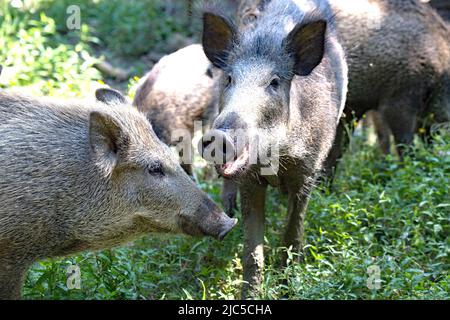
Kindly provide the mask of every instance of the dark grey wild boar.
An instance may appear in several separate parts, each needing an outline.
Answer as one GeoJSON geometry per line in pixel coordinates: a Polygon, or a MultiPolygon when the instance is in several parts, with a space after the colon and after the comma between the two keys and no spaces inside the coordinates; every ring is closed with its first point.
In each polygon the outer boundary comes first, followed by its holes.
{"type": "Polygon", "coordinates": [[[222,239],[237,222],[228,218],[204,193],[199,190],[179,165],[169,149],[157,139],[145,117],[129,105],[122,105],[126,101],[119,93],[103,89],[97,92],[97,98],[109,104],[93,102],[61,102],[30,98],[0,91],[0,299],[19,298],[22,281],[29,266],[38,259],[66,255],[86,250],[95,250],[116,245],[150,232],[182,232],[192,235],[209,235],[222,239]]]}
{"type": "MultiPolygon", "coordinates": [[[[213,67],[205,55],[201,45],[195,44],[184,48],[161,59],[144,78],[144,80],[137,90],[133,104],[146,115],[158,137],[165,143],[169,145],[176,145],[179,140],[179,133],[186,133],[193,137],[195,121],[201,121],[206,127],[217,114],[217,93],[214,79],[218,77],[219,70],[213,67]]],[[[192,176],[192,161],[192,155],[188,153],[184,159],[183,168],[192,176]]],[[[191,150],[191,140],[186,143],[185,152],[191,150]]]]}
{"type": "MultiPolygon", "coordinates": [[[[361,119],[368,110],[377,110],[379,113],[373,113],[381,145],[384,151],[389,150],[389,130],[393,134],[400,156],[403,152],[402,146],[410,144],[417,129],[423,127],[429,128],[430,124],[448,122],[450,118],[450,33],[448,26],[430,5],[419,0],[328,0],[336,17],[336,26],[340,41],[345,51],[349,68],[349,90],[345,112],[345,118],[338,127],[335,143],[326,164],[328,175],[332,172],[342,154],[346,134],[345,126],[351,121],[361,119]]],[[[248,6],[241,9],[251,15],[251,8],[256,8],[253,15],[258,16],[271,0],[241,0],[248,6]]],[[[443,14],[447,1],[437,1],[430,2],[443,14]]],[[[298,2],[308,6],[308,0],[299,0],[298,2]]]]}
{"type": "Polygon", "coordinates": [[[318,173],[333,143],[336,128],[344,106],[347,86],[347,68],[343,51],[336,38],[331,11],[325,2],[313,1],[312,5],[300,6],[289,0],[278,0],[271,3],[266,11],[261,14],[254,27],[240,32],[231,20],[208,9],[204,14],[203,49],[213,64],[222,70],[219,104],[220,114],[215,120],[211,131],[204,136],[200,147],[206,160],[215,159],[218,173],[238,183],[241,194],[241,204],[244,228],[244,280],[243,297],[254,296],[260,289],[264,259],[263,249],[264,245],[265,196],[268,185],[278,186],[288,194],[288,215],[283,240],[284,246],[299,249],[303,248],[303,227],[308,198],[318,173]],[[267,163],[265,156],[273,153],[268,159],[274,161],[267,163]],[[277,160],[280,166],[276,171],[277,160]]]}
{"type": "MultiPolygon", "coordinates": [[[[378,139],[379,144],[383,153],[388,154],[391,148],[390,139],[391,130],[389,126],[383,118],[383,115],[379,112],[375,110],[372,110],[366,114],[367,119],[371,121],[375,129],[378,139]]],[[[448,23],[450,22],[450,0],[433,0],[429,1],[430,5],[435,9],[444,20],[448,23]]],[[[424,112],[418,123],[416,127],[421,129],[425,129],[424,133],[426,138],[430,132],[429,128],[436,121],[431,117],[435,117],[429,112],[424,112]],[[430,118],[426,119],[427,115],[430,118]]],[[[429,18],[433,19],[434,15],[429,18]]],[[[437,41],[440,41],[439,36],[437,41]]],[[[450,42],[449,38],[447,41],[450,42]]],[[[450,38],[450,35],[447,37],[450,38]]],[[[447,86],[450,86],[448,83],[447,86]]],[[[445,114],[445,108],[444,111],[445,114]]]]}
{"type": "MultiPolygon", "coordinates": [[[[377,121],[389,128],[392,133],[401,156],[403,152],[403,146],[411,144],[417,128],[430,126],[426,122],[432,116],[431,123],[441,123],[450,121],[450,34],[449,27],[429,5],[418,0],[361,0],[355,1],[329,0],[336,14],[336,23],[341,42],[345,49],[349,67],[349,90],[345,112],[346,120],[359,119],[369,110],[377,110],[379,114],[377,121]]],[[[327,163],[329,173],[342,153],[342,141],[345,137],[344,124],[349,121],[343,121],[338,128],[336,141],[327,163]]],[[[389,150],[389,135],[381,131],[379,137],[384,150],[389,150]]]]}

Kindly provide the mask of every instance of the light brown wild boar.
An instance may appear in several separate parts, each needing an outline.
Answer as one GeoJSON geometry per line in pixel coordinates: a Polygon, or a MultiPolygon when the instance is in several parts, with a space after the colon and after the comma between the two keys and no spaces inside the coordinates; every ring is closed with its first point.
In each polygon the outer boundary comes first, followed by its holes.
{"type": "MultiPolygon", "coordinates": [[[[136,93],[133,104],[144,113],[152,125],[157,136],[165,143],[169,145],[175,145],[179,140],[179,132],[188,134],[193,138],[195,121],[201,121],[206,127],[217,114],[217,93],[214,79],[218,77],[219,70],[213,67],[205,55],[201,45],[196,44],[188,46],[162,58],[144,78],[136,93]]],[[[188,174],[192,175],[192,154],[186,156],[187,162],[182,165],[188,174]]]]}
{"type": "Polygon", "coordinates": [[[207,195],[198,189],[181,167],[171,152],[154,134],[146,118],[134,108],[125,104],[125,98],[115,91],[100,89],[96,94],[98,99],[107,103],[79,101],[65,102],[32,98],[0,91],[0,299],[12,299],[19,298],[24,275],[31,264],[40,259],[66,255],[86,250],[95,250],[118,245],[124,242],[151,232],[185,233],[192,235],[210,235],[220,239],[228,233],[236,222],[225,215],[210,199],[207,195]]]}

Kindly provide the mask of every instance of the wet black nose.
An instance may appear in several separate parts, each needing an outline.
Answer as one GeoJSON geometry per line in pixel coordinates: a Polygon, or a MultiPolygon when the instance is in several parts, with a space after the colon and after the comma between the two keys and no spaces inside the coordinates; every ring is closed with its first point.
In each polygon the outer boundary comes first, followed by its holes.
{"type": "Polygon", "coordinates": [[[233,160],[235,155],[235,150],[233,142],[230,136],[225,132],[221,130],[211,130],[200,140],[198,148],[201,155],[206,161],[216,164],[224,164],[228,162],[233,160]]]}

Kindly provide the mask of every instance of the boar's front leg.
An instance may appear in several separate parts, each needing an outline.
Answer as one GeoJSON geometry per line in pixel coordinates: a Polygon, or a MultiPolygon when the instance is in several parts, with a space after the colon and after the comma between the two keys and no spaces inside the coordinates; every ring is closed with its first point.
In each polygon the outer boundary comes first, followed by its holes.
{"type": "Polygon", "coordinates": [[[194,179],[193,166],[190,164],[181,164],[181,166],[186,173],[192,178],[194,179]]]}
{"type": "MultiPolygon", "coordinates": [[[[182,151],[178,150],[180,158],[181,164],[181,166],[186,173],[194,180],[195,180],[193,167],[193,160],[192,151],[193,149],[191,140],[188,141],[190,142],[185,144],[187,145],[183,145],[184,141],[184,137],[181,144],[183,147],[182,151]]],[[[193,132],[192,130],[190,137],[194,136],[193,135],[193,132]]],[[[179,147],[181,146],[176,146],[179,147]]]]}
{"type": "Polygon", "coordinates": [[[390,131],[389,127],[384,119],[382,114],[375,110],[373,110],[366,114],[366,116],[371,118],[372,122],[373,123],[378,140],[378,143],[384,155],[388,155],[390,151],[391,148],[390,143],[390,131]]]}
{"type": "Polygon", "coordinates": [[[16,300],[21,298],[21,290],[26,273],[28,269],[29,265],[28,263],[18,263],[17,261],[3,258],[0,255],[0,300],[16,300]]]}
{"type": "Polygon", "coordinates": [[[267,185],[255,183],[248,183],[240,186],[241,198],[241,206],[243,218],[244,236],[244,255],[243,259],[244,277],[244,284],[242,290],[242,298],[244,299],[256,297],[261,291],[261,285],[263,276],[264,256],[263,248],[264,244],[265,203],[267,185]]]}
{"type": "Polygon", "coordinates": [[[342,118],[337,128],[335,137],[333,145],[328,155],[324,165],[324,175],[332,184],[335,172],[335,171],[339,161],[343,154],[343,151],[347,143],[345,124],[342,118]]]}
{"type": "Polygon", "coordinates": [[[391,98],[391,97],[386,98],[380,105],[380,112],[387,123],[392,132],[400,158],[403,159],[408,146],[412,144],[417,124],[417,118],[418,112],[422,106],[421,105],[421,101],[423,101],[423,94],[418,90],[417,94],[407,93],[398,97],[391,98]]]}
{"type": "Polygon", "coordinates": [[[237,203],[238,185],[233,181],[228,179],[224,179],[223,184],[221,195],[222,204],[223,204],[225,212],[229,217],[233,217],[234,215],[234,210],[237,209],[237,203]]]}
{"type": "MultiPolygon", "coordinates": [[[[293,187],[292,186],[288,187],[288,215],[286,223],[286,228],[283,237],[283,244],[286,248],[293,247],[294,252],[302,253],[304,242],[304,222],[306,210],[308,204],[311,187],[305,185],[301,188],[293,187]]],[[[282,257],[282,264],[285,265],[287,258],[287,252],[282,257]]]]}

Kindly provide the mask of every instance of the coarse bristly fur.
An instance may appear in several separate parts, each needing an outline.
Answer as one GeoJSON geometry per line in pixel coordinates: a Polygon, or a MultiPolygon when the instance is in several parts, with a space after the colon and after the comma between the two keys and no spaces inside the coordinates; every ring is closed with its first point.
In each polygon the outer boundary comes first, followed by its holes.
{"type": "MultiPolygon", "coordinates": [[[[217,114],[217,82],[220,72],[217,68],[214,68],[205,55],[201,45],[196,44],[188,46],[162,58],[143,79],[136,92],[133,105],[146,115],[158,137],[166,144],[172,145],[179,141],[180,136],[193,138],[195,121],[201,121],[206,128],[217,114]]],[[[183,165],[188,173],[192,175],[192,159],[185,159],[189,161],[183,165]]]]}
{"type": "MultiPolygon", "coordinates": [[[[335,23],[338,36],[346,54],[349,67],[349,93],[345,110],[345,118],[338,128],[336,140],[326,164],[327,172],[330,176],[342,152],[343,142],[346,138],[345,123],[359,119],[369,110],[379,111],[378,123],[384,127],[379,133],[379,138],[386,151],[390,150],[389,132],[393,133],[399,154],[403,154],[404,146],[412,142],[413,135],[416,130],[425,128],[428,135],[433,126],[447,123],[450,119],[450,32],[448,26],[432,7],[433,5],[444,18],[450,6],[447,1],[432,0],[430,5],[419,0],[362,0],[358,1],[338,0],[322,1],[329,4],[335,16],[335,23]]],[[[241,11],[257,17],[265,11],[270,0],[248,0],[241,11]]],[[[309,0],[296,0],[299,5],[308,5],[309,0]]],[[[249,22],[249,28],[253,28],[254,22],[249,22]]]]}
{"type": "Polygon", "coordinates": [[[211,116],[215,115],[215,108],[214,79],[217,73],[204,54],[201,45],[195,44],[181,49],[161,59],[144,78],[144,80],[137,90],[133,104],[141,111],[145,113],[156,133],[165,144],[172,144],[172,132],[177,129],[183,129],[193,133],[193,126],[195,121],[203,120],[207,121],[211,116]]]}
{"type": "MultiPolygon", "coordinates": [[[[429,4],[416,0],[361,0],[353,2],[342,0],[329,0],[331,6],[336,13],[336,25],[340,40],[346,53],[349,66],[349,90],[344,120],[348,122],[361,119],[368,110],[377,110],[380,114],[380,122],[392,132],[401,157],[406,146],[412,143],[415,132],[420,128],[430,129],[433,124],[442,123],[450,121],[450,31],[449,27],[429,4]]],[[[339,127],[336,141],[327,163],[327,172],[332,172],[337,160],[341,156],[343,143],[346,133],[343,122],[339,127]]],[[[389,134],[379,135],[386,151],[390,151],[389,134]]]]}
{"type": "MultiPolygon", "coordinates": [[[[145,117],[133,107],[119,103],[126,100],[113,93],[110,104],[88,101],[62,101],[32,98],[0,90],[0,299],[19,298],[22,280],[30,264],[39,259],[65,255],[85,250],[93,250],[114,246],[149,232],[183,232],[194,235],[211,235],[220,238],[235,224],[202,192],[195,185],[181,168],[169,149],[157,139],[145,117]]],[[[99,97],[106,100],[104,91],[99,97]]]]}
{"type": "MultiPolygon", "coordinates": [[[[288,194],[289,203],[287,224],[283,239],[283,246],[301,249],[303,241],[303,224],[308,198],[316,177],[332,145],[337,125],[345,104],[347,88],[347,67],[343,50],[337,39],[332,11],[325,1],[302,1],[279,0],[268,3],[250,28],[235,25],[230,19],[210,10],[205,12],[204,21],[203,46],[206,54],[214,65],[222,69],[221,92],[219,103],[220,115],[215,119],[210,136],[218,135],[227,141],[227,145],[235,145],[235,158],[226,164],[217,166],[219,173],[237,182],[241,193],[241,205],[244,227],[244,280],[243,297],[251,296],[259,291],[262,280],[264,233],[264,202],[267,185],[278,186],[288,194]],[[260,139],[257,147],[265,153],[273,146],[278,145],[280,167],[275,175],[266,176],[260,173],[262,163],[243,165],[231,175],[227,168],[235,168],[236,160],[245,155],[242,150],[254,148],[250,142],[240,150],[237,143],[243,137],[237,135],[235,129],[249,141],[256,136],[260,139]]],[[[203,146],[206,151],[214,144],[203,142],[203,146]]],[[[204,141],[214,141],[206,134],[204,141]]]]}

